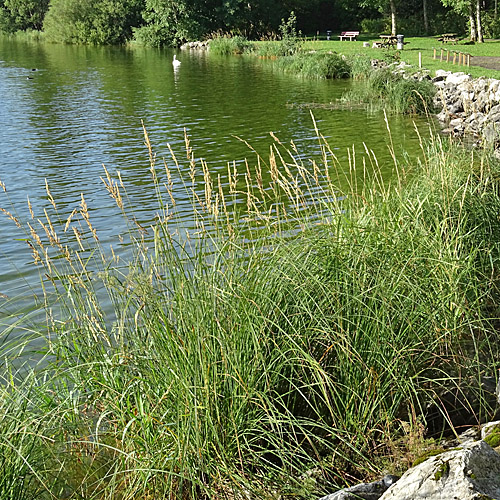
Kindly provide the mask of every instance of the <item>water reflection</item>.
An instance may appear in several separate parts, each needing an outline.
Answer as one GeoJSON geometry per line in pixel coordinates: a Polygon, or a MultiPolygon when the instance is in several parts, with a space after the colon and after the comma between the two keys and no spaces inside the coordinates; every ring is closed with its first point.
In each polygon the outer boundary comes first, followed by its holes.
{"type": "MultiPolygon", "coordinates": [[[[227,163],[233,160],[243,167],[246,158],[253,169],[257,152],[265,158],[274,141],[268,134],[273,131],[286,145],[293,141],[299,155],[305,162],[322,154],[308,108],[289,104],[334,102],[353,83],[305,80],[277,73],[269,62],[243,57],[215,57],[204,51],[182,52],[182,65],[175,69],[172,64],[173,52],[159,49],[67,46],[21,43],[0,39],[0,96],[0,115],[3,125],[0,131],[1,179],[8,186],[10,199],[25,220],[30,216],[25,202],[29,195],[35,213],[41,214],[48,201],[44,186],[46,178],[63,219],[78,207],[83,192],[103,244],[118,242],[117,237],[127,229],[116,205],[102,185],[103,164],[112,172],[119,169],[128,191],[128,198],[139,221],[150,221],[157,210],[155,192],[151,183],[148,154],[144,144],[142,122],[146,125],[159,166],[163,158],[173,168],[169,147],[175,151],[180,170],[187,173],[191,165],[185,153],[184,130],[192,137],[190,145],[197,159],[206,159],[214,177],[220,176],[225,190],[227,182],[227,163]],[[255,151],[250,150],[238,137],[247,141],[255,151]]],[[[386,175],[390,177],[393,161],[387,146],[391,139],[381,114],[369,114],[361,110],[337,110],[315,109],[314,114],[318,126],[341,165],[348,170],[354,144],[359,165],[370,164],[373,151],[386,175]]],[[[24,243],[18,241],[18,230],[3,218],[0,224],[0,257],[4,263],[0,269],[0,292],[9,294],[20,290],[19,274],[37,280],[29,264],[30,254],[24,243]]],[[[415,155],[418,150],[418,140],[413,129],[413,120],[394,116],[391,120],[392,138],[398,156],[405,150],[415,155]]],[[[192,224],[189,199],[179,190],[179,216],[188,227],[192,224]]],[[[426,123],[420,119],[417,123],[425,135],[426,123]]],[[[180,181],[174,167],[174,185],[180,181]]]]}

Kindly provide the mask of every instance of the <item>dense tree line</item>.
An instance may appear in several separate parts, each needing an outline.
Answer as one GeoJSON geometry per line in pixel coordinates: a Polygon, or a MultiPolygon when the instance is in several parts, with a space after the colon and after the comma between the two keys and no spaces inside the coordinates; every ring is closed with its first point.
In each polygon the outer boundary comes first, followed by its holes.
{"type": "Polygon", "coordinates": [[[472,40],[481,42],[484,36],[500,37],[500,23],[497,16],[497,0],[248,0],[0,0],[0,31],[7,33],[30,30],[43,31],[48,41],[102,45],[124,43],[133,39],[150,46],[177,45],[184,41],[203,38],[215,33],[235,33],[251,38],[267,37],[279,32],[280,23],[293,11],[297,17],[298,28],[304,33],[313,34],[318,31],[356,29],[371,32],[393,31],[413,35],[438,33],[444,31],[469,32],[472,40]]]}

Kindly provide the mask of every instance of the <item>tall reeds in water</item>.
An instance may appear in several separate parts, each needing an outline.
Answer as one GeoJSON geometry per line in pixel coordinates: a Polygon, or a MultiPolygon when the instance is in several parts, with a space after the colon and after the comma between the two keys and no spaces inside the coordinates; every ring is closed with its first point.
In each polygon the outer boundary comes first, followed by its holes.
{"type": "MultiPolygon", "coordinates": [[[[473,410],[480,420],[491,410],[481,392],[481,378],[493,374],[498,364],[497,320],[500,226],[499,165],[458,149],[450,149],[437,138],[427,147],[422,145],[422,160],[408,173],[399,168],[391,182],[383,182],[375,159],[369,150],[360,166],[352,153],[348,166],[341,164],[320,136],[322,159],[303,164],[293,144],[287,149],[276,138],[267,159],[257,156],[253,168],[248,162],[240,173],[230,164],[226,180],[212,178],[207,163],[196,161],[187,138],[187,164],[174,156],[159,165],[146,133],[151,181],[158,195],[158,213],[152,222],[139,225],[126,205],[125,181],[105,171],[103,183],[129,223],[134,258],[125,266],[101,245],[85,201],[68,217],[58,217],[57,204],[46,187],[52,210],[27,222],[27,241],[44,276],[47,321],[41,330],[46,336],[45,365],[24,378],[6,371],[1,416],[12,423],[2,429],[1,457],[21,498],[199,498],[273,497],[288,494],[307,498],[362,477],[378,474],[392,460],[394,468],[403,467],[412,438],[422,432],[429,405],[440,409],[439,396],[452,385],[465,393],[478,392],[473,410]],[[196,231],[186,232],[177,221],[176,189],[186,190],[192,202],[196,231]]],[[[0,498],[13,498],[7,486],[0,486],[0,498]]],[[[11,208],[7,215],[21,224],[11,208]]]]}

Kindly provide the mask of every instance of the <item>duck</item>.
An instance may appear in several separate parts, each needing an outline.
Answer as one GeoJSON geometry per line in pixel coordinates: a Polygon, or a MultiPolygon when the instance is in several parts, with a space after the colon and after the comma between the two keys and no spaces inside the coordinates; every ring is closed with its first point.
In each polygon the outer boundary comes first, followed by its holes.
{"type": "Polygon", "coordinates": [[[173,55],[173,59],[172,63],[174,67],[179,67],[181,63],[181,61],[177,60],[177,58],[175,54],[173,55]]]}

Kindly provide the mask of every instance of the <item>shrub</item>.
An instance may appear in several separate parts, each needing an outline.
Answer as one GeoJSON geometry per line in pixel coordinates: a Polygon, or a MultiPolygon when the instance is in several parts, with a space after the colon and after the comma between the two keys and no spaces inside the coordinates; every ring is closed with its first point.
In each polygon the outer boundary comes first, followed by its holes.
{"type": "Polygon", "coordinates": [[[214,54],[225,55],[237,54],[241,54],[250,50],[252,46],[252,43],[248,41],[245,37],[237,35],[235,36],[216,36],[211,39],[210,46],[210,52],[214,54]]]}
{"type": "Polygon", "coordinates": [[[294,73],[306,77],[336,79],[345,78],[349,78],[351,74],[351,69],[348,60],[340,55],[336,54],[325,54],[319,53],[311,54],[299,53],[291,56],[280,58],[277,62],[278,66],[285,71],[294,73]]]}
{"type": "Polygon", "coordinates": [[[385,33],[390,31],[391,24],[389,19],[381,18],[377,19],[363,19],[361,22],[361,29],[364,33],[377,34],[385,33]]]}
{"type": "Polygon", "coordinates": [[[400,75],[395,73],[389,68],[384,68],[371,71],[364,83],[346,94],[341,98],[345,101],[363,102],[374,108],[383,108],[391,112],[407,114],[424,114],[433,111],[433,100],[436,90],[433,84],[427,80],[421,81],[415,80],[411,78],[404,78],[400,75]]]}
{"type": "MultiPolygon", "coordinates": [[[[27,223],[21,237],[29,243],[44,282],[46,321],[39,331],[47,333],[46,366],[32,373],[31,384],[20,383],[4,365],[0,410],[1,457],[9,487],[5,498],[43,498],[77,495],[83,498],[234,498],[250,491],[258,496],[316,497],[325,492],[321,480],[330,485],[381,472],[390,447],[403,428],[425,418],[422,408],[435,404],[434,395],[451,386],[480,392],[481,376],[497,373],[499,354],[497,335],[500,252],[500,164],[445,148],[439,140],[423,149],[423,159],[408,176],[398,168],[398,178],[384,186],[379,172],[357,167],[354,154],[349,165],[341,165],[322,138],[323,164],[304,162],[298,153],[273,145],[269,158],[245,164],[240,175],[232,167],[223,186],[201,161],[202,176],[197,176],[198,164],[186,138],[188,161],[174,157],[159,166],[146,133],[152,189],[158,197],[158,214],[144,226],[139,224],[126,205],[126,180],[106,172],[103,183],[132,226],[124,251],[131,257],[126,265],[100,244],[85,201],[67,218],[51,195],[39,227],[27,223]],[[193,232],[187,234],[175,195],[192,202],[193,232]],[[305,485],[303,473],[317,468],[319,481],[305,485]],[[355,183],[357,170],[363,170],[363,184],[355,183]]],[[[480,393],[478,411],[489,414],[480,393]]],[[[23,228],[21,222],[5,209],[1,212],[23,228]]]]}

